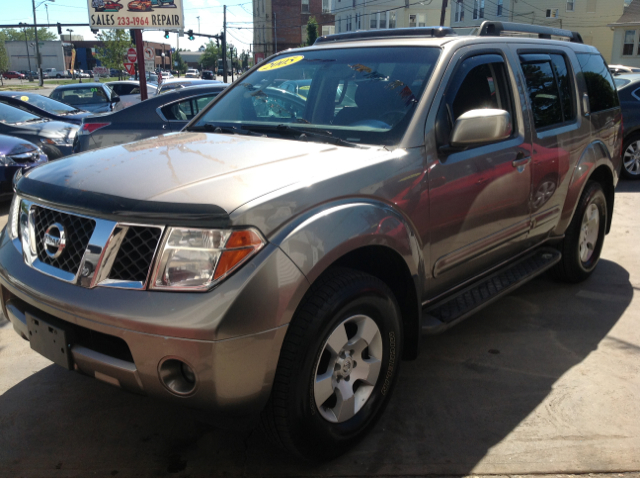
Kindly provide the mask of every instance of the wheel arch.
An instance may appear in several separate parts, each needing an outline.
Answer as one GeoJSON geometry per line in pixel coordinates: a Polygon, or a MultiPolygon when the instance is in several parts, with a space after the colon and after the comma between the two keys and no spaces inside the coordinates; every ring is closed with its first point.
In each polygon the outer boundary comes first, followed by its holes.
{"type": "Polygon", "coordinates": [[[557,236],[564,234],[575,212],[581,194],[589,181],[596,181],[602,185],[607,201],[607,212],[608,218],[607,222],[606,233],[610,231],[615,196],[614,191],[619,178],[621,162],[616,166],[609,154],[609,149],[599,140],[592,143],[586,148],[576,165],[570,180],[560,220],[554,232],[557,236]]]}
{"type": "Polygon", "coordinates": [[[385,282],[395,295],[401,311],[404,336],[403,359],[414,359],[418,354],[420,335],[420,294],[425,271],[421,245],[409,222],[396,210],[387,204],[373,200],[357,201],[351,203],[326,205],[306,214],[270,239],[296,264],[311,285],[326,271],[335,266],[347,267],[373,275],[385,282]]]}

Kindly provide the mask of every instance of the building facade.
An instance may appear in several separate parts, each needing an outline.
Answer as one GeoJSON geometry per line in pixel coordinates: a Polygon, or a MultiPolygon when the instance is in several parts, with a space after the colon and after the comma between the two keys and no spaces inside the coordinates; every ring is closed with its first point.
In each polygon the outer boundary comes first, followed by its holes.
{"type": "Polygon", "coordinates": [[[331,12],[331,0],[253,0],[253,24],[254,30],[253,45],[254,59],[257,64],[275,52],[298,47],[305,43],[307,39],[306,27],[310,17],[314,17],[319,25],[318,36],[334,32],[334,16],[331,12]]]}
{"type": "Polygon", "coordinates": [[[611,55],[611,64],[640,67],[640,0],[633,0],[618,20],[607,25],[613,29],[613,45],[611,55]]]}
{"type": "MultiPolygon", "coordinates": [[[[440,25],[441,9],[442,5],[440,1],[420,2],[408,0],[333,0],[333,12],[335,16],[335,32],[338,33],[361,30],[435,26],[440,25]]],[[[445,25],[449,25],[450,8],[446,8],[445,25]]]]}
{"type": "MultiPolygon", "coordinates": [[[[36,71],[37,67],[35,42],[15,41],[7,41],[5,46],[9,59],[9,70],[22,71],[28,71],[26,70],[36,71]]],[[[65,70],[63,42],[59,41],[46,41],[44,42],[39,42],[39,49],[41,57],[43,69],[52,68],[56,68],[56,70],[65,70]]]]}
{"type": "Polygon", "coordinates": [[[624,11],[626,0],[471,0],[451,0],[451,26],[455,28],[468,29],[478,26],[485,20],[498,21],[506,21],[547,26],[575,31],[581,34],[584,43],[594,46],[599,49],[607,61],[611,61],[611,55],[614,39],[614,33],[608,25],[620,18],[624,11]]]}

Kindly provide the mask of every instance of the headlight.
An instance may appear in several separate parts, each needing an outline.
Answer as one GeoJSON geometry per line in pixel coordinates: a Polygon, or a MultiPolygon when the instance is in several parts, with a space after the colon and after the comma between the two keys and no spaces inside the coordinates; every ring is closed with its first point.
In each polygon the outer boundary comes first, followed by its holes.
{"type": "Polygon", "coordinates": [[[240,230],[201,229],[185,228],[169,228],[155,267],[151,289],[206,290],[221,280],[244,263],[267,243],[258,231],[252,228],[240,230]]]}
{"type": "Polygon", "coordinates": [[[19,196],[16,193],[13,198],[9,212],[9,226],[8,230],[10,239],[13,240],[18,237],[18,224],[20,208],[20,203],[21,201],[19,196]]]}
{"type": "Polygon", "coordinates": [[[73,140],[74,139],[68,138],[43,138],[42,141],[50,145],[61,146],[68,146],[72,144],[73,140]]]}

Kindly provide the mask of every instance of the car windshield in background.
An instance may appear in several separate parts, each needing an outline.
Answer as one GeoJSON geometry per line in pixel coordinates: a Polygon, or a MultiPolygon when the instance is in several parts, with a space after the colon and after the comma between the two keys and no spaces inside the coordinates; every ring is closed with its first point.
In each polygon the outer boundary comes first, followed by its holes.
{"type": "Polygon", "coordinates": [[[103,89],[96,87],[88,87],[84,88],[79,88],[59,90],[54,90],[49,97],[61,101],[70,105],[81,105],[101,103],[106,103],[109,101],[103,89]]]}
{"type": "Polygon", "coordinates": [[[614,76],[614,82],[616,86],[617,89],[619,89],[624,86],[630,83],[632,81],[628,79],[616,78],[614,76]]]}
{"type": "Polygon", "coordinates": [[[71,106],[42,95],[36,94],[30,94],[17,97],[17,98],[39,108],[51,113],[59,115],[72,114],[77,113],[79,110],[71,106]]]}
{"type": "Polygon", "coordinates": [[[282,55],[254,71],[216,103],[188,130],[197,131],[251,131],[289,138],[292,132],[314,132],[355,143],[393,145],[401,139],[430,77],[440,52],[436,47],[385,47],[381,48],[356,48],[307,51],[282,55]]]}
{"type": "Polygon", "coordinates": [[[0,122],[2,123],[14,125],[29,122],[45,121],[42,118],[32,114],[20,109],[7,105],[3,103],[0,103],[0,122]]]}

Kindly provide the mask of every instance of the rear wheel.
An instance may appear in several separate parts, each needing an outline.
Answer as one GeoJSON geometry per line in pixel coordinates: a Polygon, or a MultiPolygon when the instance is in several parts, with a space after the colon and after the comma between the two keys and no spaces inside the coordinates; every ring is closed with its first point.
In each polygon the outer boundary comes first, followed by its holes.
{"type": "Polygon", "coordinates": [[[564,239],[560,246],[562,257],[561,261],[554,267],[554,273],[560,280],[573,283],[582,281],[589,277],[595,268],[599,260],[604,240],[607,222],[607,211],[606,198],[600,183],[590,181],[586,185],[564,239]]]}
{"type": "Polygon", "coordinates": [[[397,377],[398,363],[402,348],[402,334],[399,308],[392,293],[384,283],[375,277],[350,269],[339,268],[328,272],[315,283],[307,294],[290,325],[283,345],[270,401],[263,413],[263,424],[268,434],[283,447],[306,459],[317,460],[330,458],[342,454],[355,445],[375,423],[386,406],[397,377]]]}
{"type": "Polygon", "coordinates": [[[635,133],[625,140],[623,148],[623,158],[622,156],[623,166],[621,172],[624,177],[630,179],[640,179],[640,134],[635,133]]]}

